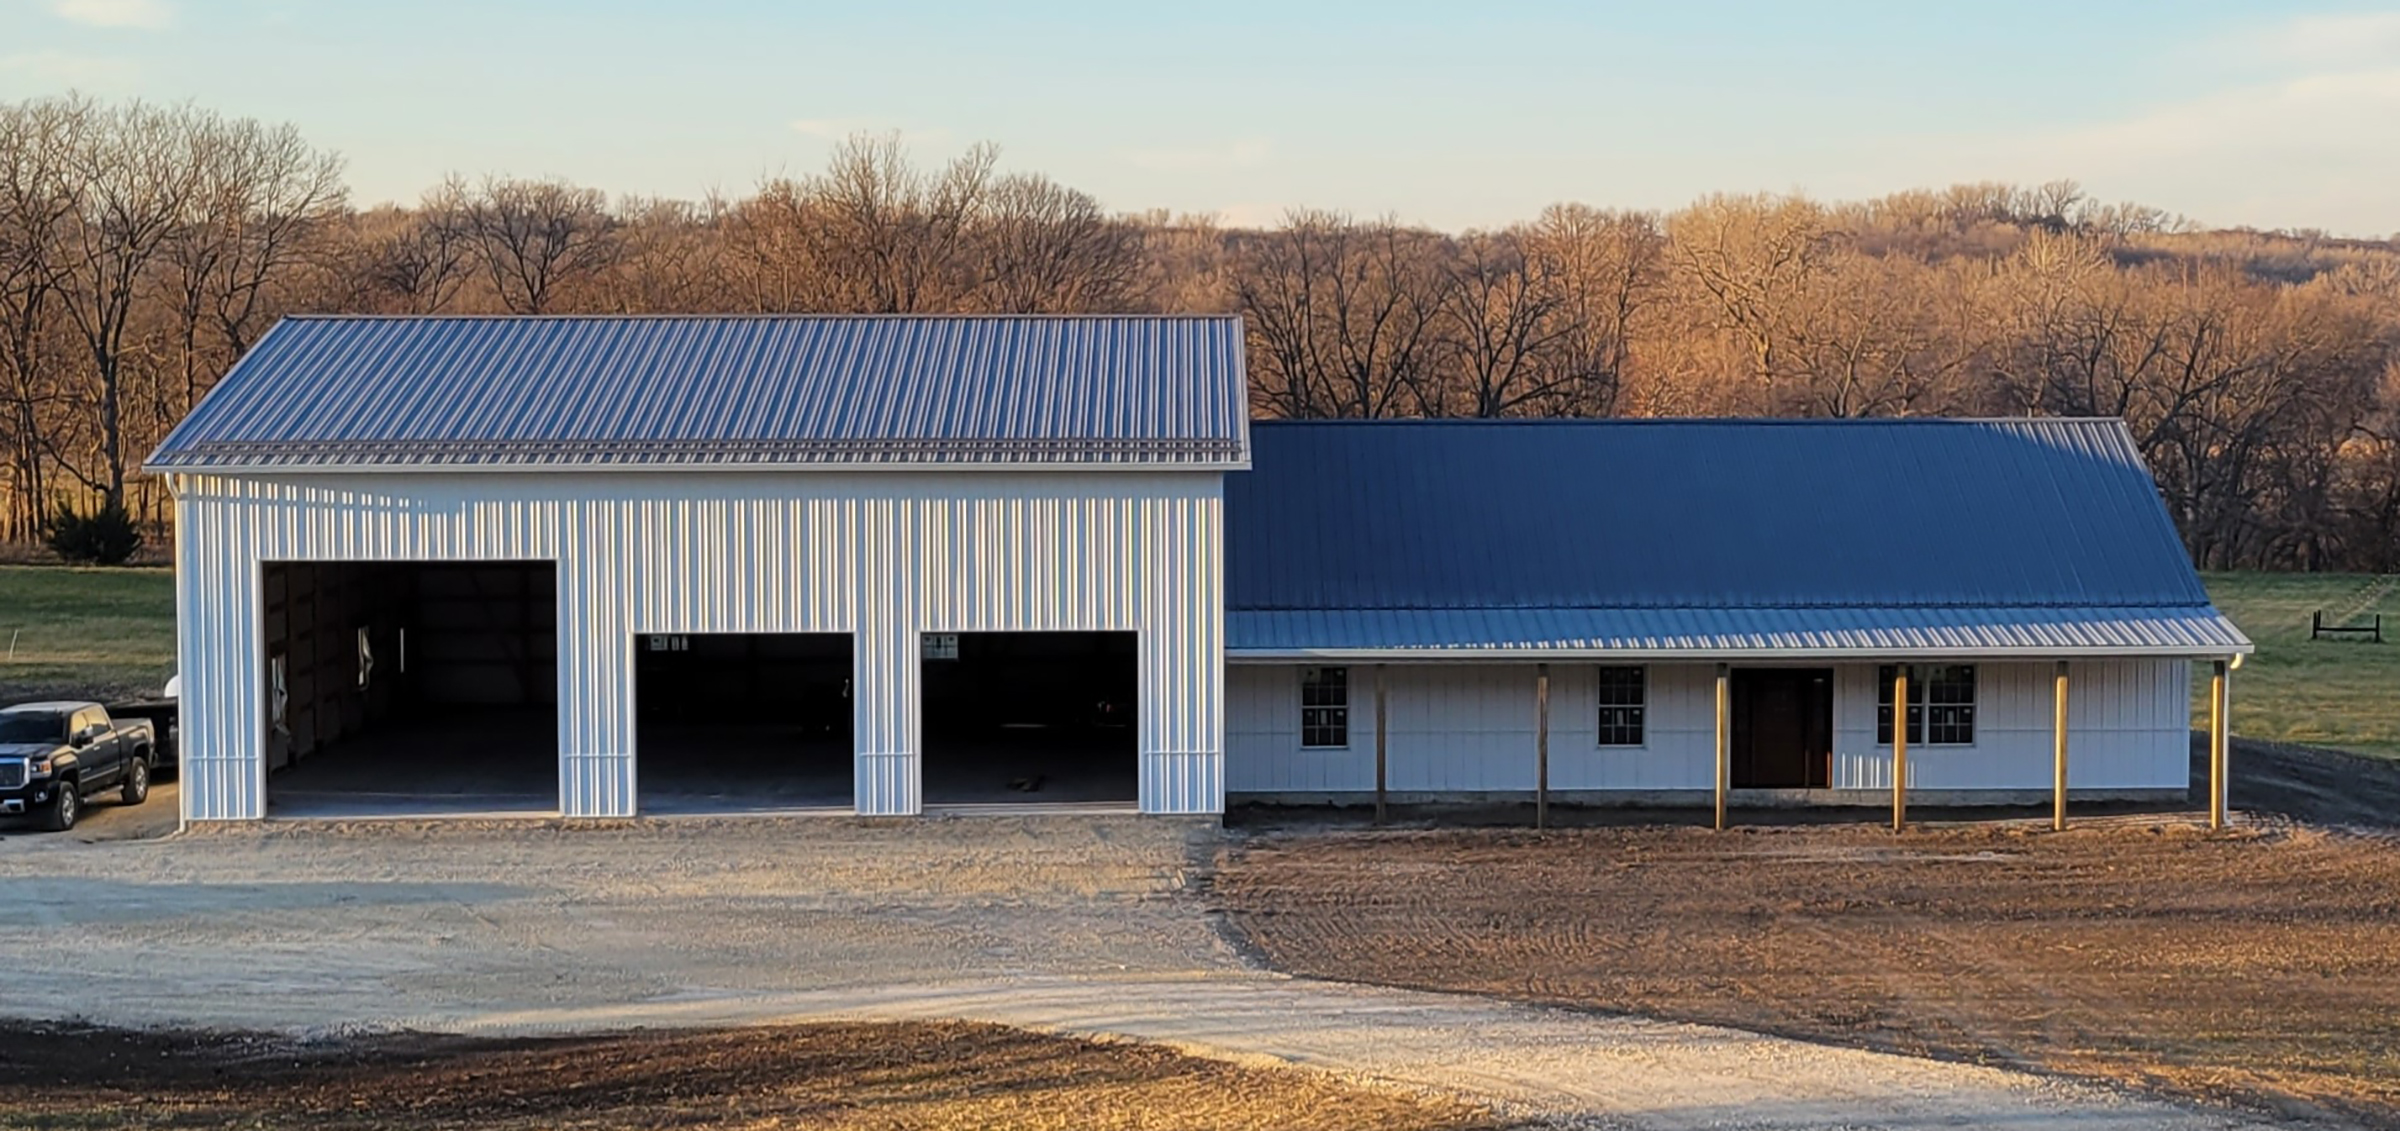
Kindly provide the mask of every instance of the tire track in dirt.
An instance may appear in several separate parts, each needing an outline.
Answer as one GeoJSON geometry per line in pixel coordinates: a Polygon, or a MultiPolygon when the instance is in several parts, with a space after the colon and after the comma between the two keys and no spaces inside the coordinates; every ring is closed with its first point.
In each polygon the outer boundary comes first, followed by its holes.
{"type": "MultiPolygon", "coordinates": [[[[82,983],[0,985],[0,1016],[84,1015],[109,1024],[195,1023],[317,1033],[396,1028],[514,1034],[852,1017],[977,1019],[1053,1032],[1150,1040],[1226,1058],[1258,1057],[1413,1087],[1462,1090],[1547,1119],[1674,1128],[1945,1126],[1997,1121],[2024,1128],[2224,1128],[2242,1120],[2042,1077],[1713,1028],[1471,996],[1287,978],[1251,970],[1210,925],[1210,897],[1246,916],[1242,856],[1203,883],[1190,870],[1224,839],[1199,824],[1073,820],[639,822],[574,829],[508,824],[235,829],[120,845],[44,845],[0,856],[0,950],[67,949],[88,960],[82,983]],[[28,926],[34,902],[58,913],[54,926],[28,926]]],[[[1423,922],[1434,934],[1411,976],[1431,979],[1564,906],[1593,912],[1538,937],[1547,971],[1504,966],[1472,989],[1521,998],[1528,987],[1571,987],[1632,955],[1658,946],[1662,920],[1687,894],[1662,883],[1697,846],[1737,875],[1724,841],[1632,842],[1556,862],[1541,899],[1513,898],[1506,882],[1523,846],[1566,843],[1504,834],[1447,847],[1434,833],[1414,858],[1381,838],[1361,838],[1362,858],[1309,869],[1311,844],[1280,845],[1300,877],[1285,896],[1362,914],[1291,917],[1318,946],[1372,947],[1423,922]],[[1392,890],[1364,900],[1341,873],[1364,863],[1400,864],[1392,890]],[[1591,901],[1627,887],[1627,873],[1646,878],[1614,907],[1591,901]]],[[[1668,973],[1649,972],[1663,998],[1680,990],[1668,973]]]]}
{"type": "Polygon", "coordinates": [[[1614,827],[1534,832],[1416,831],[1257,834],[1228,854],[1217,898],[1275,967],[1302,975],[1628,1012],[1941,1058],[2097,1076],[2314,1118],[2333,1111],[2380,1122],[2400,1119],[2400,1038],[2390,1026],[2400,995],[2400,844],[2266,820],[2221,836],[2155,815],[2098,818],[2061,835],[2027,825],[1926,826],[1899,837],[1873,827],[1824,825],[1736,830],[1614,827]]]}

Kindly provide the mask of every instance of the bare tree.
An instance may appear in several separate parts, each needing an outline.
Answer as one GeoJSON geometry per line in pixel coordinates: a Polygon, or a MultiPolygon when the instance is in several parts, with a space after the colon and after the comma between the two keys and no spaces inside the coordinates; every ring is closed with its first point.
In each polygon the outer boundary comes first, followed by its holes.
{"type": "Polygon", "coordinates": [[[602,287],[602,308],[623,313],[705,313],[727,310],[730,295],[726,282],[726,249],[721,230],[726,206],[715,198],[698,203],[653,197],[624,201],[619,210],[618,249],[602,287]]]}
{"type": "Polygon", "coordinates": [[[44,100],[0,107],[0,393],[7,399],[5,424],[12,488],[0,534],[11,540],[27,539],[39,530],[48,494],[44,437],[49,407],[59,398],[54,320],[66,233],[78,206],[62,163],[71,139],[88,125],[95,108],[82,100],[44,100]]]}
{"type": "Polygon", "coordinates": [[[1108,217],[1094,198],[1035,174],[1003,176],[992,183],[980,215],[973,224],[978,265],[978,307],[1004,313],[1114,312],[1129,309],[1141,270],[1139,234],[1130,225],[1108,217]]]}
{"type": "Polygon", "coordinates": [[[1789,368],[1785,356],[1797,329],[1798,299],[1820,282],[1823,266],[1837,239],[1822,208],[1810,201],[1789,197],[1707,197],[1669,220],[1673,261],[1702,326],[1740,342],[1749,359],[1749,378],[1771,403],[1789,368]]]}
{"type": "Polygon", "coordinates": [[[1664,288],[1666,237],[1655,215],[1609,212],[1578,205],[1556,205],[1519,234],[1528,256],[1542,264],[1559,296],[1564,332],[1552,347],[1559,372],[1538,410],[1549,416],[1605,416],[1619,413],[1640,322],[1660,299],[1664,288]]]}
{"type": "Polygon", "coordinates": [[[852,137],[836,149],[826,171],[804,185],[809,257],[828,282],[830,308],[871,313],[909,313],[937,311],[956,306],[974,282],[962,270],[971,227],[991,188],[998,150],[989,146],[976,146],[931,176],[915,168],[897,135],[852,137]]]}
{"type": "Polygon", "coordinates": [[[916,167],[896,135],[861,135],[839,144],[823,173],[803,179],[777,178],[764,182],[755,197],[728,211],[731,252],[752,305],[761,309],[861,313],[918,313],[963,309],[974,302],[981,278],[973,253],[977,227],[990,203],[998,150],[978,145],[932,174],[916,167]]]}
{"type": "Polygon", "coordinates": [[[1787,378],[1773,407],[1778,413],[1848,417],[1937,413],[1955,410],[1964,403],[1963,375],[1982,361],[1984,342],[1969,290],[1957,272],[1899,254],[1872,257],[1845,250],[1827,256],[1822,275],[1798,295],[1784,356],[1787,378]]]}
{"type": "Polygon", "coordinates": [[[1251,241],[1236,286],[1236,305],[1249,322],[1255,397],[1261,409],[1286,417],[1382,417],[1427,411],[1438,341],[1435,330],[1442,281],[1439,237],[1385,220],[1363,224],[1337,213],[1294,212],[1280,229],[1251,241]]]}
{"type": "Polygon", "coordinates": [[[61,167],[66,193],[78,202],[53,282],[89,361],[100,467],[88,473],[68,458],[59,465],[116,504],[124,502],[129,459],[124,418],[130,365],[156,359],[153,353],[136,359],[131,336],[146,275],[158,262],[201,189],[204,146],[211,120],[189,107],[162,108],[136,102],[86,115],[67,142],[61,167]]]}
{"type": "Polygon", "coordinates": [[[624,199],[554,181],[451,179],[411,205],[350,210],[336,160],[290,130],[186,109],[63,98],[0,105],[0,539],[35,535],[54,502],[120,502],[159,522],[166,494],[129,467],[280,313],[307,311],[915,312],[1236,311],[1246,318],[1255,411],[1280,416],[2031,413],[2123,417],[2197,560],[2214,565],[2385,570],[2400,564],[2400,246],[2307,232],[2207,231],[2151,208],[2093,201],[2074,183],[1967,185],[1830,205],[1794,196],[1709,197],[1667,217],[1559,204],[1528,223],[1460,236],[1306,210],[1265,231],[1158,213],[1113,217],[1091,196],[1032,173],[1000,173],[989,146],[931,166],[914,165],[895,137],[851,138],[817,175],[770,180],[738,199],[624,199]]]}
{"type": "Polygon", "coordinates": [[[611,258],[615,225],[603,193],[561,181],[486,178],[476,190],[454,189],[464,202],[464,218],[474,256],[488,278],[498,302],[510,313],[539,315],[553,311],[566,291],[597,278],[611,258]]]}
{"type": "Polygon", "coordinates": [[[415,209],[382,208],[353,218],[350,228],[349,289],[366,308],[412,314],[433,314],[447,311],[476,270],[477,255],[465,198],[454,180],[425,193],[415,209]]]}
{"type": "Polygon", "coordinates": [[[1469,233],[1458,241],[1457,251],[1443,266],[1439,300],[1443,379],[1421,392],[1419,398],[1432,412],[1489,418],[1512,414],[1530,404],[1556,396],[1569,377],[1565,345],[1577,328],[1553,261],[1530,255],[1513,233],[1469,233]]]}
{"type": "Polygon", "coordinates": [[[1177,216],[1158,210],[1127,219],[1138,241],[1139,277],[1136,303],[1140,308],[1175,313],[1214,313],[1232,310],[1235,235],[1212,216],[1177,216]]]}
{"type": "Polygon", "coordinates": [[[252,120],[208,120],[199,124],[194,142],[200,180],[189,210],[167,240],[163,251],[170,269],[165,284],[178,321],[182,395],[177,415],[191,407],[209,373],[221,369],[248,348],[271,313],[269,286],[299,262],[322,230],[342,212],[347,191],[341,179],[343,164],[339,156],[312,148],[291,125],[269,127],[252,120]],[[204,362],[198,338],[204,326],[215,337],[215,359],[204,362]]]}

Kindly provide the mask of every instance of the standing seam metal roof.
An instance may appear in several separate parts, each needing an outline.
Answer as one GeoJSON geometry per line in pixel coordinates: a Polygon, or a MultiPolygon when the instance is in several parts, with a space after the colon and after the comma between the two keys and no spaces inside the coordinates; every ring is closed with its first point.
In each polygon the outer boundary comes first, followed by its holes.
{"type": "Polygon", "coordinates": [[[220,468],[479,467],[873,464],[1112,464],[1238,466],[1247,459],[1247,395],[1240,321],[1230,317],[867,316],[407,317],[340,316],[286,318],[247,353],[151,456],[147,466],[162,471],[220,468]]]}
{"type": "Polygon", "coordinates": [[[2248,641],[2210,606],[2129,434],[2118,420],[1911,420],[1262,422],[1253,427],[1254,470],[1227,480],[1228,642],[1234,655],[1604,652],[2115,653],[2248,651],[2248,641]]]}

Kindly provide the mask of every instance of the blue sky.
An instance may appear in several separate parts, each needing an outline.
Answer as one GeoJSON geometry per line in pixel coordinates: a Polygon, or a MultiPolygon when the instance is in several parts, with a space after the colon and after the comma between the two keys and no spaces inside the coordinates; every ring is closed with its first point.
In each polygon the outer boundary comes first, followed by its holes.
{"type": "Polygon", "coordinates": [[[1715,0],[1639,3],[1333,3],[770,3],[759,0],[336,3],[325,0],[0,0],[0,98],[84,91],[182,101],[299,125],[312,140],[343,152],[361,202],[412,198],[448,171],[558,175],[618,192],[690,196],[818,167],[832,141],[853,130],[897,130],[929,161],[981,140],[999,144],[1006,167],[1042,170],[1121,209],[1167,208],[1257,223],[1304,204],[1455,227],[1508,223],[1557,200],[1667,208],[1709,191],[1795,190],[1847,198],[1960,180],[2077,178],[2105,199],[2136,199],[2211,223],[2400,233],[2400,2],[2021,0],[2013,3],[1715,0]]]}

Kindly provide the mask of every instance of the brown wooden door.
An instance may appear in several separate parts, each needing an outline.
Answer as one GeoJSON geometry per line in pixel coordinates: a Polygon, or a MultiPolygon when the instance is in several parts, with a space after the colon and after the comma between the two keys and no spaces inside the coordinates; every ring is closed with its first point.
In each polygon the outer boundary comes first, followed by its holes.
{"type": "Polygon", "coordinates": [[[1736,788],[1824,788],[1829,784],[1832,737],[1832,671],[1828,669],[1766,668],[1736,670],[1731,673],[1731,724],[1732,785],[1736,788]]]}

